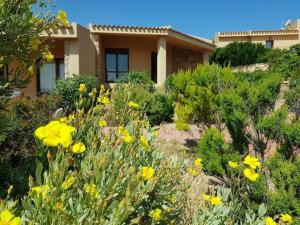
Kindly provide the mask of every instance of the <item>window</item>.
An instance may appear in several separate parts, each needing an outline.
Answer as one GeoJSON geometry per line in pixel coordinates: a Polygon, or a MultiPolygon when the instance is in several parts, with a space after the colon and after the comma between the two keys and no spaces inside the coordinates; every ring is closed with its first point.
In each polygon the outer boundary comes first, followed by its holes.
{"type": "Polygon", "coordinates": [[[266,43],[266,48],[270,48],[269,49],[273,48],[274,41],[272,40],[267,40],[266,43]]]}
{"type": "Polygon", "coordinates": [[[106,82],[115,82],[116,80],[121,78],[127,75],[128,71],[128,67],[129,62],[128,57],[128,49],[105,49],[105,68],[106,78],[106,82]]]}
{"type": "Polygon", "coordinates": [[[58,79],[65,79],[64,72],[64,62],[63,60],[55,59],[55,61],[51,63],[44,63],[41,67],[39,71],[38,79],[38,92],[43,93],[47,93],[55,88],[57,78],[58,79]]]}

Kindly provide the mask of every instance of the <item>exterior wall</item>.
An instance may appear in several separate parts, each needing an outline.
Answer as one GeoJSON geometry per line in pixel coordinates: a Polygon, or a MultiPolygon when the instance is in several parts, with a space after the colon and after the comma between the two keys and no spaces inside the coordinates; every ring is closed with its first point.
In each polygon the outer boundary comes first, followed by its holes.
{"type": "Polygon", "coordinates": [[[203,52],[195,51],[190,49],[173,46],[172,53],[172,73],[176,73],[177,71],[182,69],[184,70],[188,69],[192,69],[196,67],[199,64],[203,63],[203,52]]]}
{"type": "Polygon", "coordinates": [[[274,48],[278,48],[283,49],[288,48],[293,45],[300,43],[300,40],[298,35],[277,35],[275,36],[259,36],[239,37],[219,37],[217,42],[217,46],[220,47],[224,47],[228,44],[235,41],[250,41],[256,43],[260,43],[264,45],[265,45],[266,41],[269,40],[273,40],[274,42],[274,48]]]}
{"type": "Polygon", "coordinates": [[[105,48],[125,48],[129,50],[129,71],[146,71],[150,76],[151,72],[151,52],[157,52],[157,40],[143,37],[129,36],[100,35],[100,41],[100,69],[100,82],[104,83],[105,79],[105,48]]]}

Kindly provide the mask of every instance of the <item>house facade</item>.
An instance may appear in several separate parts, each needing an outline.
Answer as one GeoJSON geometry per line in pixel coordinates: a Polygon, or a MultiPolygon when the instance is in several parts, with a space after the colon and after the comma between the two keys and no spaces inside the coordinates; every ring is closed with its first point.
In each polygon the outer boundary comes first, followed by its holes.
{"type": "Polygon", "coordinates": [[[71,27],[65,28],[61,28],[51,32],[51,38],[53,41],[51,52],[54,56],[54,61],[50,63],[46,63],[37,69],[36,73],[32,78],[30,85],[21,91],[25,95],[35,96],[40,93],[46,93],[55,88],[55,83],[57,79],[65,79],[79,73],[83,73],[97,76],[100,82],[108,87],[113,85],[116,80],[124,76],[130,71],[146,71],[158,87],[163,85],[168,75],[176,72],[181,69],[195,68],[197,64],[208,63],[209,54],[216,48],[211,41],[179,32],[169,27],[110,26],[89,24],[88,29],[76,23],[72,23],[71,27]]]}
{"type": "Polygon", "coordinates": [[[264,45],[268,48],[275,48],[286,49],[296,44],[300,44],[300,19],[296,19],[298,20],[292,21],[287,23],[284,28],[275,30],[251,30],[247,31],[225,32],[220,32],[216,33],[214,42],[217,47],[224,47],[230,43],[237,41],[248,41],[256,43],[260,43],[264,45]]]}

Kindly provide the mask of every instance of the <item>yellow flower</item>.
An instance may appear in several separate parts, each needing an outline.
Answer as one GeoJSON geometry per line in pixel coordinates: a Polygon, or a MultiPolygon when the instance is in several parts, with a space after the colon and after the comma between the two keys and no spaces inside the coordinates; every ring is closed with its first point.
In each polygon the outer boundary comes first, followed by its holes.
{"type": "Polygon", "coordinates": [[[42,194],[43,198],[46,198],[47,195],[50,190],[50,186],[46,184],[47,185],[33,187],[32,186],[31,191],[36,193],[38,194],[42,194]]]}
{"type": "Polygon", "coordinates": [[[129,107],[134,108],[138,108],[139,106],[139,104],[135,103],[132,101],[131,100],[128,104],[129,107]]]}
{"type": "Polygon", "coordinates": [[[31,42],[31,45],[33,50],[37,50],[38,48],[41,43],[39,39],[38,38],[34,38],[31,42]]]}
{"type": "Polygon", "coordinates": [[[245,159],[244,160],[244,164],[245,164],[252,168],[252,169],[256,169],[256,168],[261,166],[261,164],[258,159],[259,158],[257,158],[253,156],[247,155],[245,159]]]}
{"type": "Polygon", "coordinates": [[[293,220],[292,216],[291,216],[288,214],[281,214],[281,215],[280,219],[284,222],[291,223],[293,220]]]}
{"type": "Polygon", "coordinates": [[[69,121],[73,121],[75,119],[75,115],[74,114],[70,114],[68,118],[69,121]]]}
{"type": "Polygon", "coordinates": [[[201,166],[202,159],[201,158],[197,158],[194,162],[194,165],[198,167],[201,166]]]}
{"type": "Polygon", "coordinates": [[[10,185],[7,191],[8,195],[10,195],[13,189],[13,185],[10,185]]]}
{"type": "Polygon", "coordinates": [[[65,123],[66,123],[68,119],[66,118],[68,117],[62,117],[61,119],[60,117],[60,122],[65,123]]]}
{"type": "Polygon", "coordinates": [[[85,189],[84,187],[86,193],[90,194],[91,196],[95,198],[99,198],[100,196],[99,191],[98,193],[97,188],[95,184],[93,183],[85,185],[85,189]]]}
{"type": "Polygon", "coordinates": [[[143,148],[147,150],[151,147],[150,146],[148,142],[145,137],[145,136],[142,135],[140,138],[140,143],[143,148]]]}
{"type": "Polygon", "coordinates": [[[59,145],[61,145],[64,147],[68,147],[71,145],[72,141],[72,134],[75,130],[75,128],[59,121],[51,121],[51,122],[46,125],[47,126],[42,126],[36,129],[34,133],[36,137],[42,141],[43,145],[48,146],[55,147],[59,145]]]}
{"type": "Polygon", "coordinates": [[[79,90],[81,93],[85,93],[86,91],[86,85],[83,83],[79,85],[79,90]]]}
{"type": "Polygon", "coordinates": [[[6,210],[1,211],[0,216],[0,225],[21,225],[21,218],[19,217],[15,217],[10,211],[6,209],[6,210]]]}
{"type": "Polygon", "coordinates": [[[132,138],[127,130],[122,126],[120,126],[118,130],[119,136],[120,134],[124,142],[130,143],[132,140],[132,138]]]}
{"type": "Polygon", "coordinates": [[[67,18],[67,13],[65,11],[61,10],[59,10],[56,18],[57,18],[62,25],[66,27],[68,27],[70,24],[67,18]]]}
{"type": "Polygon", "coordinates": [[[155,172],[155,170],[151,167],[142,167],[141,172],[142,178],[146,181],[150,179],[154,176],[155,172]]]}
{"type": "Polygon", "coordinates": [[[61,201],[59,201],[55,203],[54,208],[56,210],[62,210],[63,206],[63,202],[61,201]]]}
{"type": "Polygon", "coordinates": [[[102,120],[98,122],[98,125],[101,127],[107,126],[107,122],[104,120],[102,120]]]}
{"type": "Polygon", "coordinates": [[[239,166],[236,162],[230,161],[228,161],[228,164],[230,167],[235,169],[236,168],[239,166]]]}
{"type": "Polygon", "coordinates": [[[212,205],[220,205],[222,202],[220,197],[216,196],[211,196],[211,200],[210,201],[212,205]]]}
{"type": "Polygon", "coordinates": [[[41,55],[43,55],[43,59],[44,59],[48,62],[52,62],[54,59],[54,55],[49,51],[45,52],[41,55]]]}
{"type": "Polygon", "coordinates": [[[206,194],[204,194],[203,197],[204,200],[208,202],[212,201],[211,200],[211,196],[206,194]]]}
{"type": "Polygon", "coordinates": [[[28,69],[29,74],[31,74],[31,76],[34,72],[34,67],[33,66],[29,66],[28,69]]]}
{"type": "Polygon", "coordinates": [[[173,195],[169,197],[169,199],[173,204],[176,203],[177,199],[176,195],[173,195]]]}
{"type": "Polygon", "coordinates": [[[254,182],[258,179],[259,175],[259,174],[255,172],[255,170],[248,168],[246,168],[243,173],[245,174],[243,175],[251,181],[254,182]]]}
{"type": "Polygon", "coordinates": [[[149,215],[154,221],[158,221],[161,220],[162,216],[161,214],[161,210],[159,209],[154,209],[156,210],[151,210],[149,215]]]}
{"type": "Polygon", "coordinates": [[[196,170],[192,168],[188,168],[188,172],[193,176],[197,176],[198,174],[197,170],[196,170]]]}
{"type": "Polygon", "coordinates": [[[265,220],[265,225],[276,225],[277,223],[270,217],[266,217],[265,220]]]}
{"type": "Polygon", "coordinates": [[[68,178],[63,182],[61,187],[66,190],[67,189],[71,187],[75,181],[75,177],[73,176],[71,176],[68,178]]]}
{"type": "Polygon", "coordinates": [[[84,144],[81,142],[79,142],[75,144],[72,146],[72,152],[76,154],[79,154],[85,152],[86,148],[84,144]]]}
{"type": "Polygon", "coordinates": [[[98,97],[97,101],[105,106],[109,104],[109,99],[106,97],[98,97]]]}

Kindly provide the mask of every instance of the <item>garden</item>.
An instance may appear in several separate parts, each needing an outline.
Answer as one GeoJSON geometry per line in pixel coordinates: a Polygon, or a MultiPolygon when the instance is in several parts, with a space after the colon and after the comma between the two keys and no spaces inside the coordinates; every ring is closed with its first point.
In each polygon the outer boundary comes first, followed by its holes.
{"type": "Polygon", "coordinates": [[[31,78],[25,75],[37,68],[44,61],[51,61],[50,44],[47,38],[38,37],[40,32],[54,26],[68,25],[66,13],[61,11],[56,15],[43,13],[50,8],[48,1],[38,1],[39,17],[32,15],[32,1],[0,0],[0,18],[9,18],[14,13],[14,18],[7,23],[0,23],[0,29],[6,31],[4,35],[0,34],[0,43],[11,43],[16,33],[27,34],[16,40],[20,48],[8,44],[0,47],[0,69],[14,61],[24,62],[11,72],[14,76],[0,77],[0,224],[7,225],[34,224],[123,224],[242,225],[267,225],[300,224],[300,53],[298,44],[286,50],[266,49],[258,44],[244,43],[234,43],[230,46],[216,51],[211,57],[211,64],[198,65],[195,69],[178,72],[169,76],[163,89],[156,87],[146,72],[130,72],[111,89],[105,89],[94,75],[78,74],[64,80],[58,80],[55,89],[48,94],[34,98],[24,97],[9,97],[14,88],[25,88],[31,78]],[[231,66],[246,65],[263,61],[269,65],[267,71],[233,72],[231,66]],[[239,55],[238,60],[231,56],[239,55]]]}

